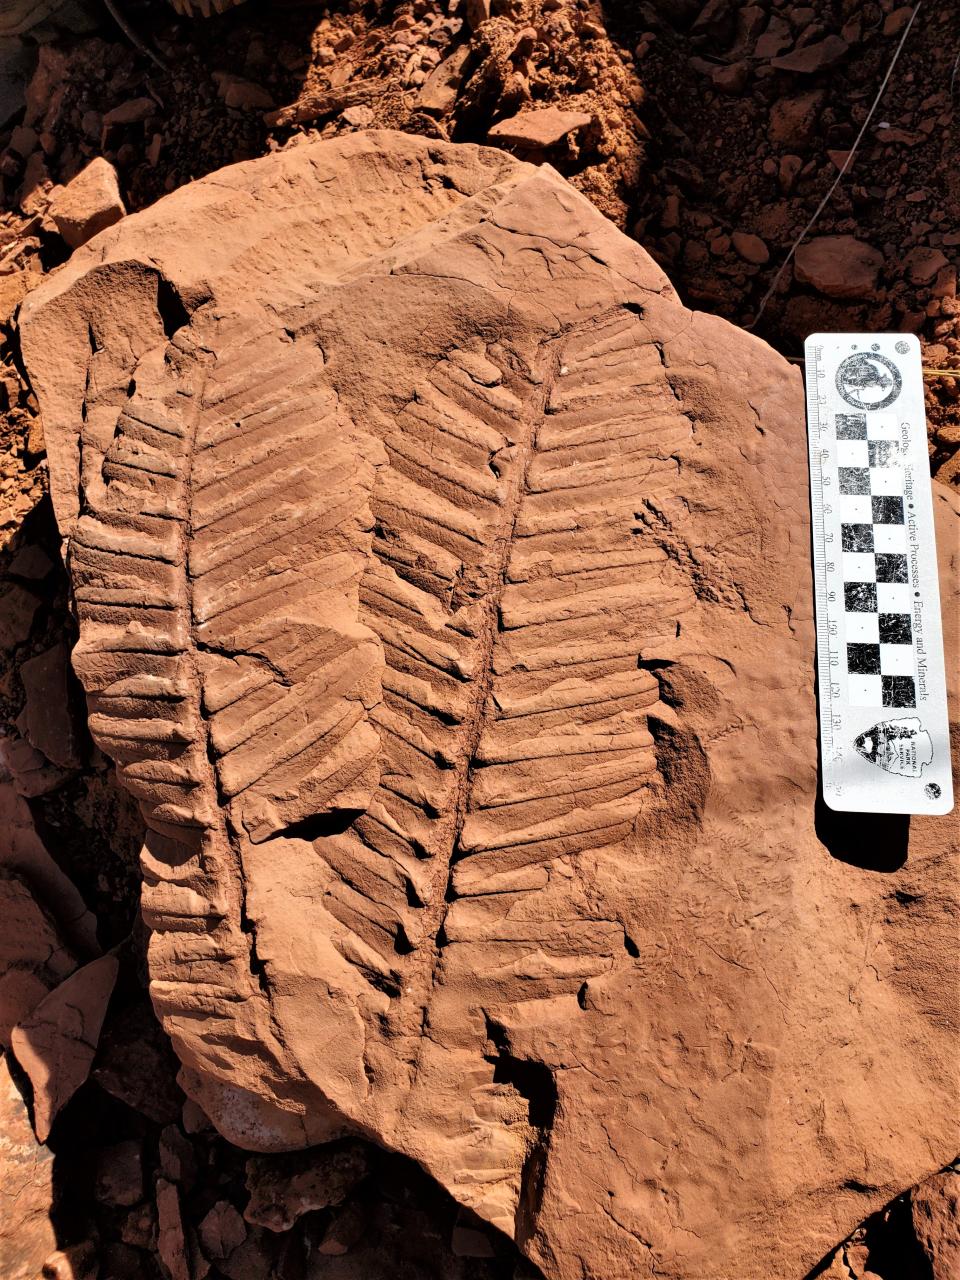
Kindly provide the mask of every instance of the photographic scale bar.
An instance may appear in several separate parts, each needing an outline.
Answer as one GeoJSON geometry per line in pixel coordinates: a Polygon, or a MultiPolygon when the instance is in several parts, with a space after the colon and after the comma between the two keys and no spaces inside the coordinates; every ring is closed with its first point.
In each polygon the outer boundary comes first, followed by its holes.
{"type": "Polygon", "coordinates": [[[954,807],[937,562],[919,341],[911,334],[818,334],[808,337],[805,352],[823,795],[827,806],[838,811],[946,814],[954,807]]]}

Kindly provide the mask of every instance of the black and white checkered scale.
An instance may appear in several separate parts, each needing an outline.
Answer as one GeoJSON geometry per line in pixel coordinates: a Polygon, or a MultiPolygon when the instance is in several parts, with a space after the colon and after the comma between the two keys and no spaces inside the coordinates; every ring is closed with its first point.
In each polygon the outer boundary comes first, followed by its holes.
{"type": "Polygon", "coordinates": [[[836,414],[844,589],[844,618],[849,702],[853,705],[910,709],[916,705],[915,664],[912,628],[913,594],[909,585],[903,467],[895,420],[868,422],[866,413],[836,414]]]}

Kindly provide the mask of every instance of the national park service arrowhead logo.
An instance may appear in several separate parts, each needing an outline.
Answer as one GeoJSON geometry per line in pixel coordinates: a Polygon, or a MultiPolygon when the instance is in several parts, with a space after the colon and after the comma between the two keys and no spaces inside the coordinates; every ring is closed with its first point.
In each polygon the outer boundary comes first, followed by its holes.
{"type": "Polygon", "coordinates": [[[931,764],[933,757],[933,747],[930,735],[923,727],[919,718],[911,717],[897,720],[879,722],[856,738],[854,745],[860,756],[890,773],[907,777],[919,778],[925,766],[931,764]]]}
{"type": "Polygon", "coordinates": [[[866,411],[885,409],[896,400],[902,388],[902,377],[898,368],[889,358],[875,351],[853,353],[844,359],[837,370],[836,381],[837,390],[846,402],[855,408],[866,411]]]}

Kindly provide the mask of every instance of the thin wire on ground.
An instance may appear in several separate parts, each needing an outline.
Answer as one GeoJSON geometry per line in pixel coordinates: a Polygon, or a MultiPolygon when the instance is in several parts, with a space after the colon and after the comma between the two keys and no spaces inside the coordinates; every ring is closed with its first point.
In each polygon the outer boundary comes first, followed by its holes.
{"type": "Polygon", "coordinates": [[[758,323],[784,272],[792,260],[798,248],[820,217],[833,195],[840,182],[850,167],[857,150],[871,122],[889,81],[913,24],[921,7],[922,0],[918,0],[904,29],[890,63],[867,115],[840,170],[812,216],[795,240],[762,299],[754,319],[745,328],[751,332],[758,323]]]}

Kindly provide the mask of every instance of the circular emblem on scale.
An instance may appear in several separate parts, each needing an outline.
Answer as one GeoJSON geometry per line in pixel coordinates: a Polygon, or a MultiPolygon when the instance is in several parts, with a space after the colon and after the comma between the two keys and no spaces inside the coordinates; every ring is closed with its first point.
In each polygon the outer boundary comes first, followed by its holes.
{"type": "Polygon", "coordinates": [[[837,371],[836,384],[838,392],[849,405],[862,410],[877,410],[886,408],[896,400],[902,388],[902,377],[896,365],[882,354],[872,351],[854,353],[843,360],[837,371]]]}

